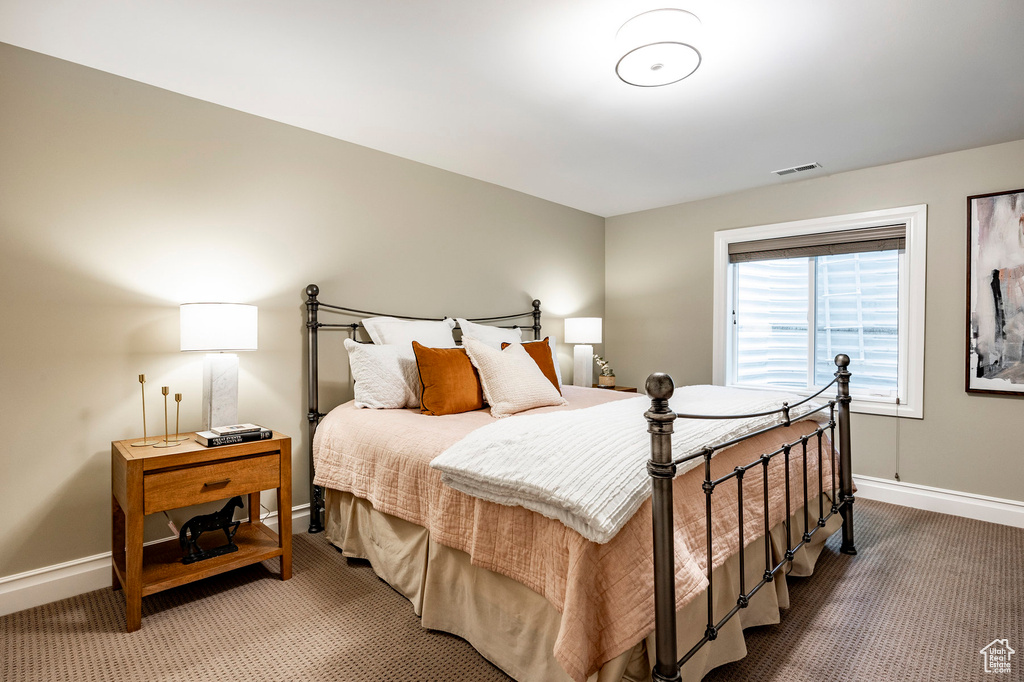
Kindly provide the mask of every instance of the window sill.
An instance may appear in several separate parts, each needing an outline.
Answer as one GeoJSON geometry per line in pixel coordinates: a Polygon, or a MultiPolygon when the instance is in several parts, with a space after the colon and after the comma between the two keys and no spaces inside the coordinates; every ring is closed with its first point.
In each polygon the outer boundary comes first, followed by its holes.
{"type": "MultiPolygon", "coordinates": [[[[898,405],[889,399],[870,396],[859,397],[854,395],[851,404],[851,412],[856,413],[898,417],[903,418],[923,419],[923,412],[921,408],[904,403],[898,405]]],[[[789,392],[804,397],[812,395],[818,389],[812,390],[784,387],[729,384],[729,387],[753,390],[789,392]]],[[[829,400],[835,398],[834,390],[821,395],[819,399],[829,400]]]]}

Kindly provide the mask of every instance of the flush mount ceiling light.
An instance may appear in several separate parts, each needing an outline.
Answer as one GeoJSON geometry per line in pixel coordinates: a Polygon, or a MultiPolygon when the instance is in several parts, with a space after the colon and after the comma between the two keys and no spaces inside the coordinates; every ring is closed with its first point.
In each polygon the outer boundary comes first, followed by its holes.
{"type": "Polygon", "coordinates": [[[655,87],[668,85],[684,79],[696,71],[701,62],[701,55],[693,44],[701,25],[697,16],[685,10],[667,8],[649,11],[636,16],[622,25],[616,36],[616,46],[621,57],[616,65],[616,73],[621,80],[628,84],[640,87],[655,87]]]}

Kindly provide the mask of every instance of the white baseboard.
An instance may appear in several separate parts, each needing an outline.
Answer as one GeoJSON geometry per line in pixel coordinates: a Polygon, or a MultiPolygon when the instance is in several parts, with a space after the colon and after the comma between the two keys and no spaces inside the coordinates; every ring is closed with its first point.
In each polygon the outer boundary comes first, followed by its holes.
{"type": "MultiPolygon", "coordinates": [[[[110,586],[112,577],[111,568],[111,552],[103,553],[0,578],[0,616],[110,586]]],[[[304,532],[309,520],[309,504],[292,507],[293,533],[304,532]]],[[[264,518],[264,523],[277,532],[278,524],[277,511],[264,518]]],[[[145,544],[151,544],[173,539],[169,536],[145,544]]]]}
{"type": "Polygon", "coordinates": [[[855,497],[879,501],[1015,527],[1024,528],[1024,502],[943,489],[867,476],[853,475],[857,489],[855,497]]]}

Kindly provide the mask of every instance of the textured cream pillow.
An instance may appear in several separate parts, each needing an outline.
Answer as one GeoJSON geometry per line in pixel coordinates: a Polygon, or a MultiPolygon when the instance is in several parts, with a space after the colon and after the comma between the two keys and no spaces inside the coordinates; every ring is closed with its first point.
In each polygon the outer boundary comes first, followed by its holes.
{"type": "Polygon", "coordinates": [[[351,371],[354,382],[354,395],[356,408],[391,409],[410,407],[419,407],[419,378],[416,359],[411,344],[408,349],[394,345],[380,345],[362,344],[350,339],[344,339],[344,346],[348,353],[351,371]]]}
{"type": "Polygon", "coordinates": [[[510,329],[475,323],[463,318],[456,318],[463,335],[463,340],[472,339],[482,342],[496,349],[500,349],[502,343],[522,343],[522,330],[518,327],[510,329]]]}
{"type": "MultiPolygon", "coordinates": [[[[463,339],[471,338],[477,340],[482,341],[495,348],[501,348],[501,343],[523,343],[522,338],[523,329],[518,327],[510,329],[478,324],[462,318],[456,318],[463,333],[463,339]]],[[[560,368],[556,345],[556,336],[549,334],[545,334],[550,345],[553,363],[558,385],[562,384],[560,368]]]]}
{"type": "Polygon", "coordinates": [[[492,348],[485,343],[471,339],[464,341],[464,346],[479,375],[485,401],[490,405],[492,417],[501,418],[526,410],[545,406],[566,405],[566,401],[555,388],[521,344],[511,344],[503,351],[492,348]]]}

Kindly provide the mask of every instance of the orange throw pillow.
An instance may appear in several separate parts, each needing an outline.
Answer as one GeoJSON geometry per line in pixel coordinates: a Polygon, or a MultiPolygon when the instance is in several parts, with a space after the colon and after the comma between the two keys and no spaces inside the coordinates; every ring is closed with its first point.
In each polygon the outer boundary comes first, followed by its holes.
{"type": "Polygon", "coordinates": [[[482,390],[477,371],[471,362],[465,350],[461,348],[429,348],[413,340],[412,344],[416,359],[421,383],[420,404],[421,413],[435,416],[453,414],[482,409],[484,405],[482,390]]]}
{"type": "MultiPolygon", "coordinates": [[[[527,342],[523,343],[524,348],[537,364],[546,378],[551,382],[561,395],[562,392],[558,382],[557,375],[555,371],[551,348],[548,337],[541,341],[527,342]]],[[[503,342],[501,346],[502,351],[511,344],[503,342]]]]}

